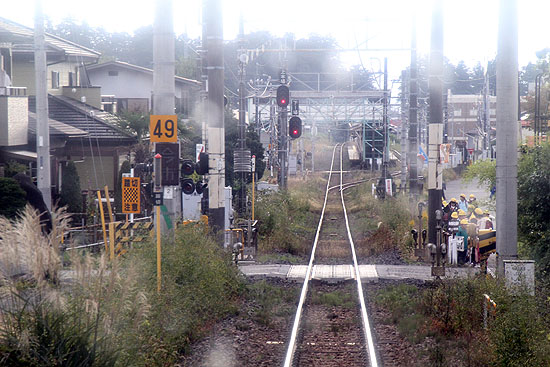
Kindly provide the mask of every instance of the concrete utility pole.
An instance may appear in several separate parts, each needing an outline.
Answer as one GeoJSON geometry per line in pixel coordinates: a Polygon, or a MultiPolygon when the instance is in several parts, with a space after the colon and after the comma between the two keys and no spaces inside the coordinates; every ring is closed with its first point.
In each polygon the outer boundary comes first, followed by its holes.
{"type": "Polygon", "coordinates": [[[517,114],[518,108],[518,33],[517,0],[500,0],[499,31],[497,57],[497,130],[496,191],[496,212],[497,248],[498,260],[497,269],[500,274],[504,274],[503,260],[517,259],[517,166],[518,154],[517,150],[518,142],[517,138],[518,124],[517,114]]]}
{"type": "Polygon", "coordinates": [[[407,174],[407,128],[406,101],[407,85],[406,80],[407,80],[405,71],[403,71],[401,77],[402,84],[401,85],[401,124],[402,122],[401,131],[401,182],[400,186],[401,190],[401,193],[404,193],[406,188],[407,174]]]}
{"type": "Polygon", "coordinates": [[[36,91],[36,106],[37,134],[36,138],[37,154],[37,176],[38,180],[37,185],[43,196],[44,201],[50,212],[52,208],[51,191],[50,146],[49,127],[48,95],[47,90],[47,65],[45,45],[44,22],[41,0],[36,0],[35,7],[35,24],[34,37],[35,47],[34,52],[36,91]]]}
{"type": "Polygon", "coordinates": [[[417,187],[418,173],[417,168],[418,156],[418,128],[417,105],[418,88],[417,79],[417,63],[416,40],[416,16],[413,20],[411,42],[411,63],[410,67],[409,104],[409,159],[410,163],[409,182],[409,189],[410,193],[413,197],[417,195],[417,187]]]}
{"type": "MultiPolygon", "coordinates": [[[[172,0],[157,0],[155,16],[153,42],[153,115],[171,115],[175,114],[175,36],[173,28],[173,9],[172,0]]],[[[181,213],[181,190],[180,186],[173,185],[168,187],[171,193],[171,197],[165,195],[164,204],[168,212],[172,219],[178,218],[181,213]]],[[[161,172],[155,172],[155,175],[162,174],[161,172]]]]}
{"type": "Polygon", "coordinates": [[[234,152],[234,172],[239,174],[241,183],[238,195],[237,210],[241,216],[245,216],[247,209],[247,184],[246,186],[247,176],[251,170],[251,155],[249,150],[246,150],[246,112],[245,105],[246,101],[245,90],[245,69],[247,61],[247,55],[244,50],[244,20],[241,12],[239,24],[239,43],[240,45],[239,56],[239,121],[238,126],[239,138],[239,147],[234,152]]]}
{"type": "Polygon", "coordinates": [[[442,185],[442,175],[440,171],[440,146],[443,140],[443,8],[443,0],[435,0],[432,16],[431,44],[430,63],[429,90],[430,116],[428,134],[428,243],[437,244],[437,236],[435,211],[441,209],[442,185]]]}
{"type": "Polygon", "coordinates": [[[209,167],[209,222],[215,230],[223,230],[225,219],[225,137],[223,103],[224,79],[223,56],[223,28],[221,0],[205,0],[206,4],[206,13],[203,18],[206,23],[206,32],[208,83],[207,90],[208,94],[207,103],[207,111],[209,167]]]}
{"type": "Polygon", "coordinates": [[[484,135],[483,140],[483,159],[492,158],[492,154],[490,154],[491,149],[490,146],[490,133],[491,129],[490,118],[490,110],[489,87],[489,83],[488,66],[485,73],[484,90],[484,109],[483,116],[484,114],[483,125],[483,131],[484,135]]]}
{"type": "Polygon", "coordinates": [[[388,107],[389,103],[388,86],[388,80],[387,57],[384,60],[384,89],[383,112],[384,144],[383,160],[382,171],[382,177],[384,181],[383,183],[385,186],[385,181],[388,177],[388,166],[390,159],[390,149],[389,128],[389,124],[388,107]]]}

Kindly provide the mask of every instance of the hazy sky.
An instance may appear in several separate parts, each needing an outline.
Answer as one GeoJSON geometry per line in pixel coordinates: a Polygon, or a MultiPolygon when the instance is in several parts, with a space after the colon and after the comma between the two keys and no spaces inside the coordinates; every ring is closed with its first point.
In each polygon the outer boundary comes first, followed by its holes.
{"type": "MultiPolygon", "coordinates": [[[[420,54],[429,54],[432,0],[394,0],[390,1],[354,0],[325,1],[321,0],[222,0],[224,8],[224,39],[234,39],[238,31],[239,14],[242,9],[245,21],[245,32],[266,30],[277,36],[290,32],[301,38],[313,33],[333,36],[343,48],[365,47],[376,48],[407,48],[410,44],[410,31],[413,12],[417,14],[418,44],[420,54]]],[[[498,15],[498,0],[445,0],[445,56],[455,64],[462,59],[471,67],[478,61],[484,64],[496,55],[498,15]]],[[[141,26],[153,24],[154,1],[138,0],[43,0],[44,13],[56,23],[67,17],[86,22],[93,26],[101,26],[110,31],[122,31],[131,32],[141,26]]],[[[520,33],[519,56],[520,66],[536,59],[535,52],[546,47],[550,47],[550,33],[545,29],[550,12],[550,0],[518,0],[520,33]]],[[[174,0],[174,24],[176,34],[187,32],[190,37],[197,37],[201,34],[200,18],[201,0],[174,0]]],[[[394,75],[409,63],[409,52],[386,53],[382,52],[352,52],[342,56],[346,65],[363,63],[367,69],[378,69],[381,59],[387,55],[389,67],[394,75]]],[[[33,23],[34,0],[0,0],[2,4],[1,16],[32,27],[33,23]]]]}

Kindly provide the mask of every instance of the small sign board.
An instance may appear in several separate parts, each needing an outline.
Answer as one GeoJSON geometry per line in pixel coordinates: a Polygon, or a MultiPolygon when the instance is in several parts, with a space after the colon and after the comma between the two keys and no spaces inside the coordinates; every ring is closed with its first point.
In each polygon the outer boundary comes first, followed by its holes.
{"type": "Polygon", "coordinates": [[[505,281],[508,289],[516,293],[526,292],[531,295],[535,295],[535,262],[531,260],[503,260],[504,267],[505,281]]]}
{"type": "Polygon", "coordinates": [[[152,142],[156,142],[173,143],[177,142],[177,115],[150,115],[150,122],[149,126],[150,140],[152,142]]]}
{"type": "Polygon", "coordinates": [[[140,214],[140,177],[122,177],[122,212],[126,214],[140,214]]]}
{"type": "Polygon", "coordinates": [[[155,206],[159,206],[163,205],[163,192],[155,192],[153,198],[154,203],[152,204],[155,206]]]}
{"type": "Polygon", "coordinates": [[[386,179],[385,182],[385,186],[387,195],[389,196],[393,196],[393,194],[392,179],[386,179]]]}

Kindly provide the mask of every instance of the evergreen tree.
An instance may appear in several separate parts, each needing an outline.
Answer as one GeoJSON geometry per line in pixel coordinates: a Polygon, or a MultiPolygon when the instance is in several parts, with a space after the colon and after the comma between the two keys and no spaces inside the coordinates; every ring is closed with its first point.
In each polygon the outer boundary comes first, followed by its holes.
{"type": "Polygon", "coordinates": [[[74,162],[69,161],[63,169],[62,174],[62,183],[60,195],[60,199],[59,204],[62,206],[67,206],[68,212],[73,213],[82,213],[82,196],[81,191],[80,180],[74,162]]]}

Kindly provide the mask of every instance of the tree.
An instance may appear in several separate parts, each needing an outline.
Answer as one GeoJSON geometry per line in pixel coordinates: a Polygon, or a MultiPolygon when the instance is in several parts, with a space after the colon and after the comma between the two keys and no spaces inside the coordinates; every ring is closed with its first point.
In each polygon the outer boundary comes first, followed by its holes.
{"type": "Polygon", "coordinates": [[[149,116],[145,115],[141,112],[137,111],[124,111],[118,115],[119,119],[117,120],[118,126],[128,131],[133,134],[137,137],[138,142],[141,142],[144,135],[147,135],[149,127],[149,116]]]}
{"type": "Polygon", "coordinates": [[[59,205],[67,207],[68,212],[73,213],[82,213],[82,198],[80,181],[76,167],[73,161],[68,161],[62,172],[62,182],[59,205]]]}
{"type": "Polygon", "coordinates": [[[527,96],[529,93],[529,84],[534,83],[537,75],[542,72],[538,65],[533,63],[529,62],[529,64],[523,67],[519,73],[520,93],[521,96],[527,96]]]}
{"type": "Polygon", "coordinates": [[[16,218],[18,212],[24,208],[27,202],[26,197],[26,193],[21,188],[19,184],[16,180],[12,178],[0,177],[0,216],[4,216],[12,219],[16,218]]]}
{"type": "Polygon", "coordinates": [[[471,81],[472,94],[482,94],[484,89],[485,81],[485,68],[478,62],[474,67],[472,70],[471,81]]]}
{"type": "Polygon", "coordinates": [[[537,263],[537,268],[540,274],[549,281],[550,273],[550,207],[547,203],[550,203],[550,145],[545,145],[532,148],[524,148],[518,167],[518,236],[521,242],[527,245],[537,263]]]}
{"type": "MultiPolygon", "coordinates": [[[[550,204],[550,156],[550,144],[530,148],[522,145],[521,154],[518,161],[518,241],[524,244],[528,252],[537,262],[536,268],[540,276],[547,281],[550,281],[550,204]]],[[[479,161],[468,167],[464,177],[469,180],[476,178],[490,189],[496,182],[496,167],[494,161],[479,161]]]]}
{"type": "Polygon", "coordinates": [[[454,82],[451,88],[452,94],[464,95],[473,94],[473,89],[471,83],[471,77],[469,68],[465,65],[464,61],[460,61],[457,65],[454,70],[454,82]]]}

